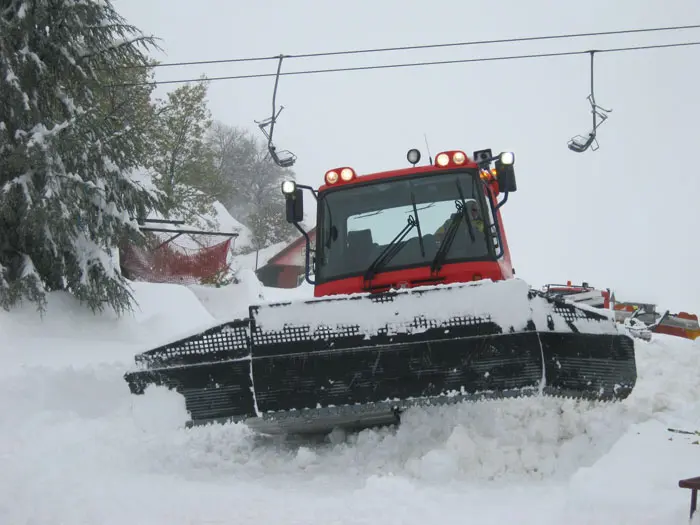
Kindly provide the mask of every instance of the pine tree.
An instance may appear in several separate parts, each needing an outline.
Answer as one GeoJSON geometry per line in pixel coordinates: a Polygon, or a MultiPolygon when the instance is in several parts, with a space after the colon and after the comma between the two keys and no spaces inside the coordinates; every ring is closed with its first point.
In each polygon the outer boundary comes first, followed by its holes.
{"type": "Polygon", "coordinates": [[[26,297],[44,311],[47,291],[66,290],[93,310],[102,310],[107,303],[119,313],[130,308],[133,298],[115,260],[116,247],[123,239],[140,240],[136,219],[161,204],[159,193],[138,178],[151,138],[143,129],[129,125],[138,110],[116,110],[107,101],[107,85],[124,76],[124,68],[144,67],[149,62],[145,50],[155,43],[126,22],[114,9],[108,0],[9,0],[0,9],[0,213],[0,304],[7,310],[26,297]]]}

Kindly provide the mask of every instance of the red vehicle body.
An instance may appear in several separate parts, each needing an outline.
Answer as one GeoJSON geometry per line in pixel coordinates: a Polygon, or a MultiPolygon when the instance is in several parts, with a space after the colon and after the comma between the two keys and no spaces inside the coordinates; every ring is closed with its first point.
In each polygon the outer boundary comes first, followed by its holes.
{"type": "MultiPolygon", "coordinates": [[[[344,192],[349,189],[379,183],[395,184],[408,180],[419,180],[423,184],[433,181],[439,181],[441,177],[469,172],[472,179],[462,179],[465,190],[468,181],[478,177],[478,183],[472,187],[472,198],[481,202],[490,209],[488,214],[480,210],[488,221],[489,233],[484,233],[488,245],[489,235],[497,237],[498,253],[471,260],[446,260],[437,274],[428,262],[418,263],[385,269],[373,276],[370,287],[360,271],[352,275],[325,279],[321,282],[314,282],[314,295],[318,297],[350,294],[363,292],[378,293],[394,288],[411,288],[419,286],[456,283],[488,279],[495,281],[512,278],[514,274],[510,253],[502,221],[500,206],[505,201],[508,192],[500,191],[499,182],[508,184],[511,191],[515,191],[515,179],[512,164],[505,165],[496,159],[496,169],[484,162],[477,162],[458,149],[439,153],[431,165],[386,171],[358,176],[351,167],[340,167],[326,172],[325,183],[318,190],[318,207],[316,246],[317,253],[323,241],[323,229],[325,208],[324,199],[333,192],[344,192]],[[497,196],[506,194],[502,201],[498,203],[497,196]]],[[[347,208],[351,210],[356,206],[360,208],[363,204],[359,198],[351,202],[348,197],[347,208]]],[[[489,162],[494,160],[489,150],[483,150],[488,152],[489,162]]],[[[381,208],[373,213],[381,213],[386,210],[381,208]]],[[[459,197],[456,190],[452,198],[459,197]]],[[[338,228],[342,229],[347,226],[343,224],[338,228]]],[[[474,152],[476,156],[484,152],[474,152]]],[[[320,263],[316,260],[317,270],[320,263]]]]}

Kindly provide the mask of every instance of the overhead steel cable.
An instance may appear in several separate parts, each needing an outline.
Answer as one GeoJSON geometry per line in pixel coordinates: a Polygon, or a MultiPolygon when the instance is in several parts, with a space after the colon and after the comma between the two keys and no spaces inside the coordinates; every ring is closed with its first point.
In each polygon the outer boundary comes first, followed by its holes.
{"type": "MultiPolygon", "coordinates": [[[[280,72],[278,76],[292,76],[344,72],[366,71],[371,70],[416,67],[424,67],[434,65],[441,65],[512,60],[556,57],[589,54],[593,51],[597,53],[610,53],[631,51],[685,47],[700,45],[699,41],[658,44],[587,50],[540,53],[461,59],[388,64],[335,68],[299,70],[295,71],[280,72]]],[[[112,84],[107,87],[130,87],[150,85],[158,85],[207,81],[237,80],[242,79],[277,77],[279,73],[257,73],[253,74],[183,79],[146,82],[112,84]]],[[[275,59],[280,59],[278,55],[275,59]]]]}
{"type": "Polygon", "coordinates": [[[692,29],[700,29],[700,24],[696,25],[670,26],[665,27],[645,28],[592,32],[506,38],[460,42],[403,46],[334,51],[270,56],[250,57],[223,59],[188,61],[155,64],[151,66],[140,65],[126,66],[124,68],[178,67],[196,65],[205,65],[278,60],[280,56],[286,59],[298,59],[363,54],[431,49],[480,45],[489,45],[505,43],[513,43],[533,41],[568,39],[654,32],[673,31],[692,29]]]}

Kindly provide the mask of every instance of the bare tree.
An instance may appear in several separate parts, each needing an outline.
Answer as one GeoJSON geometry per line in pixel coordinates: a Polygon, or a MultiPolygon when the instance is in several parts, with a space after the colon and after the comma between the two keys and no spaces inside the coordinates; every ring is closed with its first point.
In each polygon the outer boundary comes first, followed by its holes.
{"type": "Polygon", "coordinates": [[[284,200],[280,189],[282,180],[295,178],[294,172],[277,166],[269,157],[265,143],[247,131],[216,122],[212,126],[208,135],[208,142],[214,154],[214,164],[230,193],[222,201],[231,214],[243,222],[252,230],[255,249],[259,249],[274,243],[292,239],[298,234],[285,220],[284,209],[284,200]]]}

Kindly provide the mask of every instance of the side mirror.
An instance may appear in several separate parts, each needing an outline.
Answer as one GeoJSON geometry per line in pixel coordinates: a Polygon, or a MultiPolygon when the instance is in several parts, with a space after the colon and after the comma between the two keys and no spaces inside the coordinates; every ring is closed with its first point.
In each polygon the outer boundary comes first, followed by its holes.
{"type": "Polygon", "coordinates": [[[515,174],[513,164],[504,164],[499,160],[495,160],[495,166],[498,186],[499,188],[499,192],[506,193],[515,192],[517,189],[515,174]]]}
{"type": "Polygon", "coordinates": [[[286,221],[293,224],[301,222],[304,218],[303,207],[303,192],[301,188],[296,188],[292,193],[285,193],[286,203],[286,221]]]}

